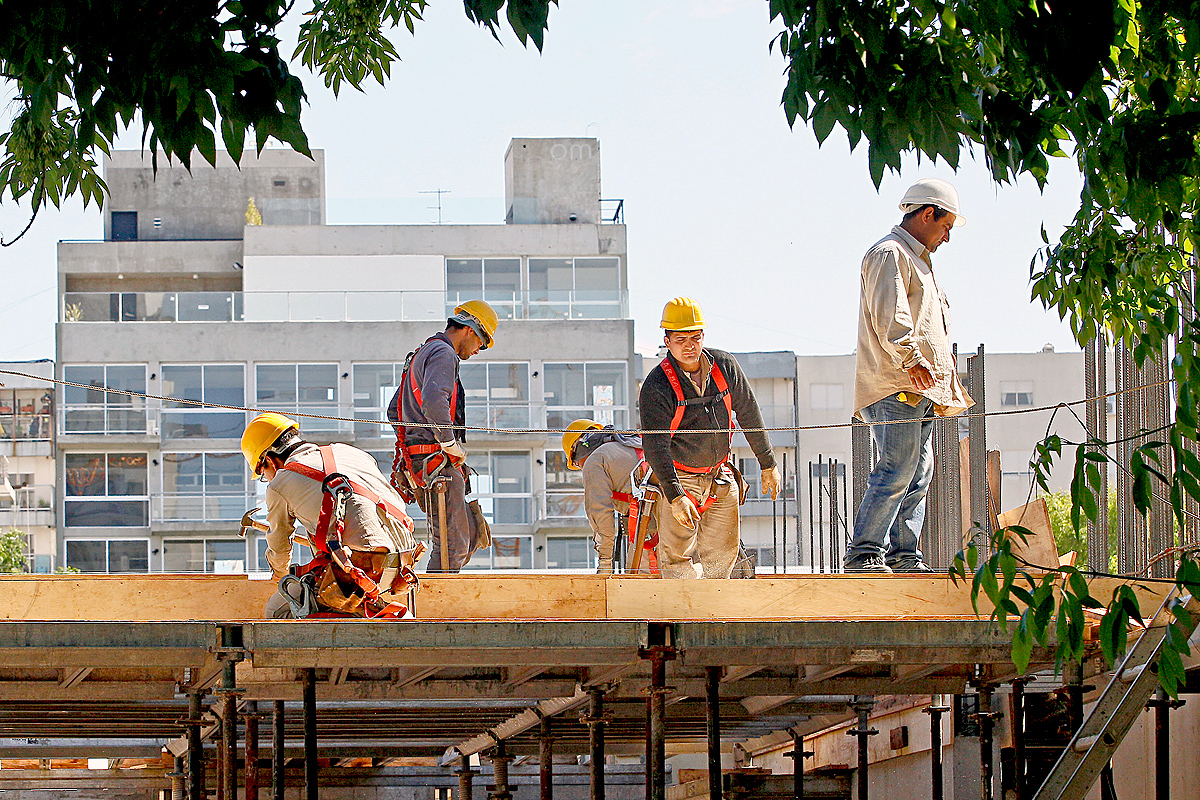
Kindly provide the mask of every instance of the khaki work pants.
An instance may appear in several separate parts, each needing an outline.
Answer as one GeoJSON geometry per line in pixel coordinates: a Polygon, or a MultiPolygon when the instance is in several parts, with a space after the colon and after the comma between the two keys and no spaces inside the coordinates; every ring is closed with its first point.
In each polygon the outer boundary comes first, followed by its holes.
{"type": "Polygon", "coordinates": [[[740,537],[739,504],[739,492],[730,471],[725,467],[712,475],[679,474],[681,483],[691,496],[702,504],[713,490],[718,499],[703,513],[695,531],[680,525],[675,519],[665,495],[659,497],[656,506],[658,515],[659,541],[657,552],[660,572],[663,578],[729,578],[738,553],[740,537]]]}

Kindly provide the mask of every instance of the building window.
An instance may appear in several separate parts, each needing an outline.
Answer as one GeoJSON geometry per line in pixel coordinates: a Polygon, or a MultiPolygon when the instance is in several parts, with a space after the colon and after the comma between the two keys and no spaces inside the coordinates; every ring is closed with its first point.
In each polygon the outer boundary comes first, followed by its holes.
{"type": "MultiPolygon", "coordinates": [[[[231,406],[244,406],[245,394],[244,386],[245,370],[242,364],[199,364],[195,365],[162,365],[161,392],[166,397],[231,406]]],[[[163,439],[209,438],[240,438],[246,425],[246,412],[196,406],[184,402],[164,401],[161,426],[163,439]]]]}
{"type": "Polygon", "coordinates": [[[134,241],[138,239],[138,224],[137,211],[111,211],[111,241],[134,241]]]}
{"type": "Polygon", "coordinates": [[[593,258],[529,258],[529,317],[539,319],[608,319],[621,317],[621,300],[619,259],[614,257],[593,258]]]}
{"type": "Polygon", "coordinates": [[[592,537],[548,537],[546,541],[546,569],[583,570],[595,569],[596,564],[596,555],[594,543],[592,537]]]}
{"type": "Polygon", "coordinates": [[[64,380],[76,385],[65,386],[63,390],[64,414],[64,433],[122,433],[145,434],[147,430],[145,398],[107,391],[106,388],[144,394],[146,390],[146,366],[142,364],[128,365],[64,365],[64,380]]]}
{"type": "MultiPolygon", "coordinates": [[[[367,451],[375,460],[380,471],[386,480],[391,481],[395,456],[394,447],[387,450],[377,450],[367,451]]],[[[427,518],[416,502],[404,506],[405,511],[415,522],[427,518]]]]}
{"type": "Polygon", "coordinates": [[[135,540],[67,540],[65,544],[66,566],[87,573],[144,573],[149,571],[149,542],[146,538],[135,540]]]}
{"type": "Polygon", "coordinates": [[[1021,406],[1030,406],[1034,405],[1033,396],[1033,381],[1002,381],[999,382],[1001,397],[1001,405],[1010,407],[1021,406]]]}
{"type": "Polygon", "coordinates": [[[248,472],[242,452],[163,452],[162,457],[162,494],[155,500],[154,519],[158,521],[237,521],[254,502],[255,496],[249,489],[248,472]]]}
{"type": "Polygon", "coordinates": [[[148,525],[147,458],[145,454],[131,453],[67,453],[65,457],[66,499],[64,506],[64,519],[66,527],[144,527],[148,525]]]}
{"type": "MultiPolygon", "coordinates": [[[[810,462],[810,473],[812,478],[817,479],[828,479],[832,470],[832,462],[827,459],[821,462],[814,461],[810,462]]],[[[844,478],[846,473],[846,463],[838,460],[836,474],[838,478],[844,478]]]]}
{"type": "Polygon", "coordinates": [[[478,550],[464,568],[470,570],[528,570],[533,568],[533,536],[493,536],[493,544],[489,548],[478,550]]]}
{"type": "Polygon", "coordinates": [[[565,455],[561,449],[545,451],[546,501],[546,518],[551,519],[585,519],[585,514],[582,475],[581,470],[568,470],[565,455]]]}
{"type": "MultiPolygon", "coordinates": [[[[340,417],[337,395],[338,368],[335,363],[319,364],[256,364],[256,404],[260,408],[285,414],[294,413],[340,417]]],[[[341,432],[345,425],[335,420],[316,419],[309,417],[301,417],[297,419],[302,432],[341,432]]]]}
{"type": "Polygon", "coordinates": [[[488,451],[468,454],[468,465],[477,473],[472,475],[473,497],[479,500],[481,509],[491,525],[527,525],[533,523],[532,502],[531,454],[527,452],[488,451]]]}
{"type": "MultiPolygon", "coordinates": [[[[400,383],[404,367],[404,363],[374,363],[370,364],[354,364],[352,382],[354,418],[365,420],[387,420],[387,410],[400,383]]],[[[355,438],[394,438],[394,429],[389,425],[365,423],[355,423],[355,438]]],[[[383,470],[385,475],[389,474],[389,470],[383,470]]]]}
{"type": "Polygon", "coordinates": [[[496,362],[470,363],[460,365],[460,379],[463,385],[466,398],[466,421],[468,425],[507,429],[530,427],[529,362],[500,363],[496,362]]]}
{"type": "Polygon", "coordinates": [[[163,541],[162,571],[170,573],[247,573],[247,541],[240,539],[171,539],[163,541]]]}
{"type": "Polygon", "coordinates": [[[626,392],[626,364],[622,362],[588,362],[584,363],[545,363],[544,368],[544,390],[547,409],[547,428],[563,429],[576,418],[589,418],[606,425],[614,425],[621,430],[628,427],[628,404],[626,392]]]}
{"type": "MultiPolygon", "coordinates": [[[[738,467],[748,485],[747,501],[762,501],[771,502],[770,496],[762,493],[761,486],[761,467],[756,458],[739,458],[738,467]]],[[[789,465],[786,483],[782,487],[777,502],[782,502],[785,497],[790,504],[796,496],[795,472],[791,468],[793,460],[789,453],[788,459],[789,465]]],[[[776,457],[788,451],[776,449],[776,457]]]]}
{"type": "Polygon", "coordinates": [[[482,298],[490,304],[501,319],[512,319],[519,316],[522,295],[521,262],[519,258],[488,258],[484,259],[446,259],[446,293],[447,315],[453,314],[453,308],[466,300],[482,298]]]}
{"type": "Polygon", "coordinates": [[[40,389],[13,389],[0,392],[0,440],[26,439],[39,440],[48,440],[52,438],[52,419],[53,395],[51,391],[40,389]]]}
{"type": "Polygon", "coordinates": [[[844,389],[843,384],[810,384],[810,409],[815,410],[841,410],[845,408],[844,399],[844,389]]]}

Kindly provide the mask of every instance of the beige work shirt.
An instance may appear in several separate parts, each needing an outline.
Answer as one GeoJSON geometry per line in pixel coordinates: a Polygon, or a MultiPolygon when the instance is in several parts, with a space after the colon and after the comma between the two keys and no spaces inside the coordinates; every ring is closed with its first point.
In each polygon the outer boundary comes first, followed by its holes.
{"type": "Polygon", "coordinates": [[[619,442],[610,442],[602,445],[587,457],[582,466],[582,473],[586,514],[593,531],[594,545],[601,561],[607,562],[611,559],[617,531],[614,510],[627,515],[630,505],[626,502],[617,503],[612,496],[614,492],[632,494],[631,473],[641,460],[636,450],[619,442]]]}
{"type": "MultiPolygon", "coordinates": [[[[290,562],[291,538],[297,521],[311,534],[315,533],[322,503],[321,482],[288,470],[280,469],[266,489],[267,515],[270,529],[267,533],[267,559],[277,579],[287,574],[290,562]]],[[[342,542],[353,551],[408,553],[416,547],[412,532],[368,500],[355,494],[348,505],[342,542]]],[[[403,509],[405,504],[384,478],[372,455],[346,444],[332,444],[337,471],[403,509]]],[[[304,443],[289,457],[288,463],[296,462],[322,470],[322,458],[317,444],[304,443]]]]}
{"type": "Polygon", "coordinates": [[[944,416],[958,415],[974,404],[959,380],[951,348],[949,302],[937,284],[928,249],[900,226],[894,226],[889,234],[870,248],[862,260],[858,343],[856,353],[855,412],[898,392],[914,393],[914,388],[907,370],[919,364],[929,369],[935,382],[934,387],[918,393],[932,400],[937,414],[944,416]]]}

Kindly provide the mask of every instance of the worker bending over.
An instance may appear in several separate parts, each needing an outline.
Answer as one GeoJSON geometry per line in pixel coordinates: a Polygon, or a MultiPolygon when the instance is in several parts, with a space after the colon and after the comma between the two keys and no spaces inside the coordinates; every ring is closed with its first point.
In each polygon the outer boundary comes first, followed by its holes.
{"type": "Polygon", "coordinates": [[[380,471],[373,456],[348,444],[337,443],[320,447],[303,439],[295,421],[277,413],[262,413],[249,422],[241,439],[241,449],[255,478],[267,482],[266,503],[268,521],[266,558],[277,581],[293,573],[313,572],[314,581],[308,585],[315,598],[305,598],[303,587],[291,583],[287,595],[278,592],[269,599],[264,612],[267,618],[287,618],[330,609],[372,617],[388,606],[388,594],[407,592],[406,582],[421,548],[413,537],[413,523],[404,510],[404,503],[380,471]],[[338,561],[337,554],[322,554],[331,535],[329,515],[323,508],[327,495],[322,483],[332,474],[346,477],[350,492],[339,542],[350,551],[349,558],[385,596],[378,603],[363,602],[364,584],[348,593],[343,588],[356,582],[354,578],[326,567],[338,561]],[[299,521],[315,557],[309,564],[290,571],[292,542],[299,521]],[[319,600],[320,610],[310,603],[319,600]]]}
{"type": "Polygon", "coordinates": [[[465,443],[465,393],[459,378],[459,363],[492,346],[498,320],[496,312],[483,300],[469,300],[456,307],[443,332],[436,334],[408,356],[401,381],[387,411],[397,433],[397,452],[393,470],[402,494],[411,494],[427,515],[433,541],[427,572],[459,572],[477,549],[491,541],[478,503],[467,504],[466,497],[469,490],[465,443]],[[445,481],[446,545],[443,549],[436,481],[445,481]]]}
{"type": "Polygon", "coordinates": [[[780,476],[756,399],[740,366],[729,352],[703,348],[705,320],[696,301],[679,296],[666,304],[661,323],[668,354],[647,376],[639,396],[645,456],[663,492],[658,508],[659,526],[658,566],[664,578],[729,578],[739,549],[739,508],[743,481],[731,462],[731,445],[736,416],[761,467],[762,491],[774,500],[780,488],[780,476]]]}
{"type": "MultiPolygon", "coordinates": [[[[570,424],[563,436],[562,443],[569,470],[582,470],[585,510],[593,532],[594,547],[597,553],[597,574],[607,575],[613,573],[613,558],[618,528],[615,515],[619,514],[627,519],[634,518],[635,499],[632,474],[642,462],[642,439],[636,435],[619,433],[613,428],[588,419],[579,419],[570,424]]],[[[652,540],[654,523],[651,515],[645,522],[651,528],[646,540],[652,540]]]]}

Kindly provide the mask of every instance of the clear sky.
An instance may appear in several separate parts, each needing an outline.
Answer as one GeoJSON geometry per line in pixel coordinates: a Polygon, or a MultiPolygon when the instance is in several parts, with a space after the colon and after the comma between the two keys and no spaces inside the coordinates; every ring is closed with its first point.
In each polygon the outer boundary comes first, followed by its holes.
{"type": "MultiPolygon", "coordinates": [[[[898,199],[917,177],[939,176],[956,183],[967,222],[934,257],[939,279],[951,300],[954,338],[965,351],[983,343],[990,352],[1031,352],[1050,342],[1060,351],[1076,348],[1064,323],[1029,299],[1029,266],[1044,224],[1052,239],[1076,210],[1081,181],[1070,160],[1057,162],[1044,195],[1032,180],[1010,187],[994,186],[983,163],[966,157],[956,176],[946,165],[910,160],[901,175],[887,175],[878,194],[868,175],[865,143],[852,154],[839,128],[820,149],[806,126],[789,129],[781,105],[784,61],[767,47],[780,26],[770,22],[766,0],[564,0],[552,11],[543,54],[523,49],[510,32],[499,42],[467,20],[457,0],[434,0],[412,38],[403,28],[392,36],[402,56],[387,87],[333,95],[312,75],[303,75],[311,104],[302,116],[312,146],[326,151],[327,217],[331,224],[436,222],[432,190],[444,189],[442,220],[459,223],[503,223],[503,155],[512,137],[596,136],[601,142],[602,195],[625,200],[631,304],[639,349],[652,354],[659,340],[657,325],[663,302],[676,295],[693,295],[709,316],[708,345],[730,350],[792,350],[804,354],[848,353],[855,347],[859,264],[863,252],[899,221],[898,199]]],[[[0,294],[0,361],[54,357],[55,243],[61,239],[98,239],[103,234],[99,213],[72,201],[63,212],[43,212],[23,241],[0,252],[6,290],[0,294]]],[[[27,211],[0,203],[0,231],[9,239],[26,223],[27,211]]],[[[119,141],[122,148],[140,147],[140,130],[119,141]]]]}

